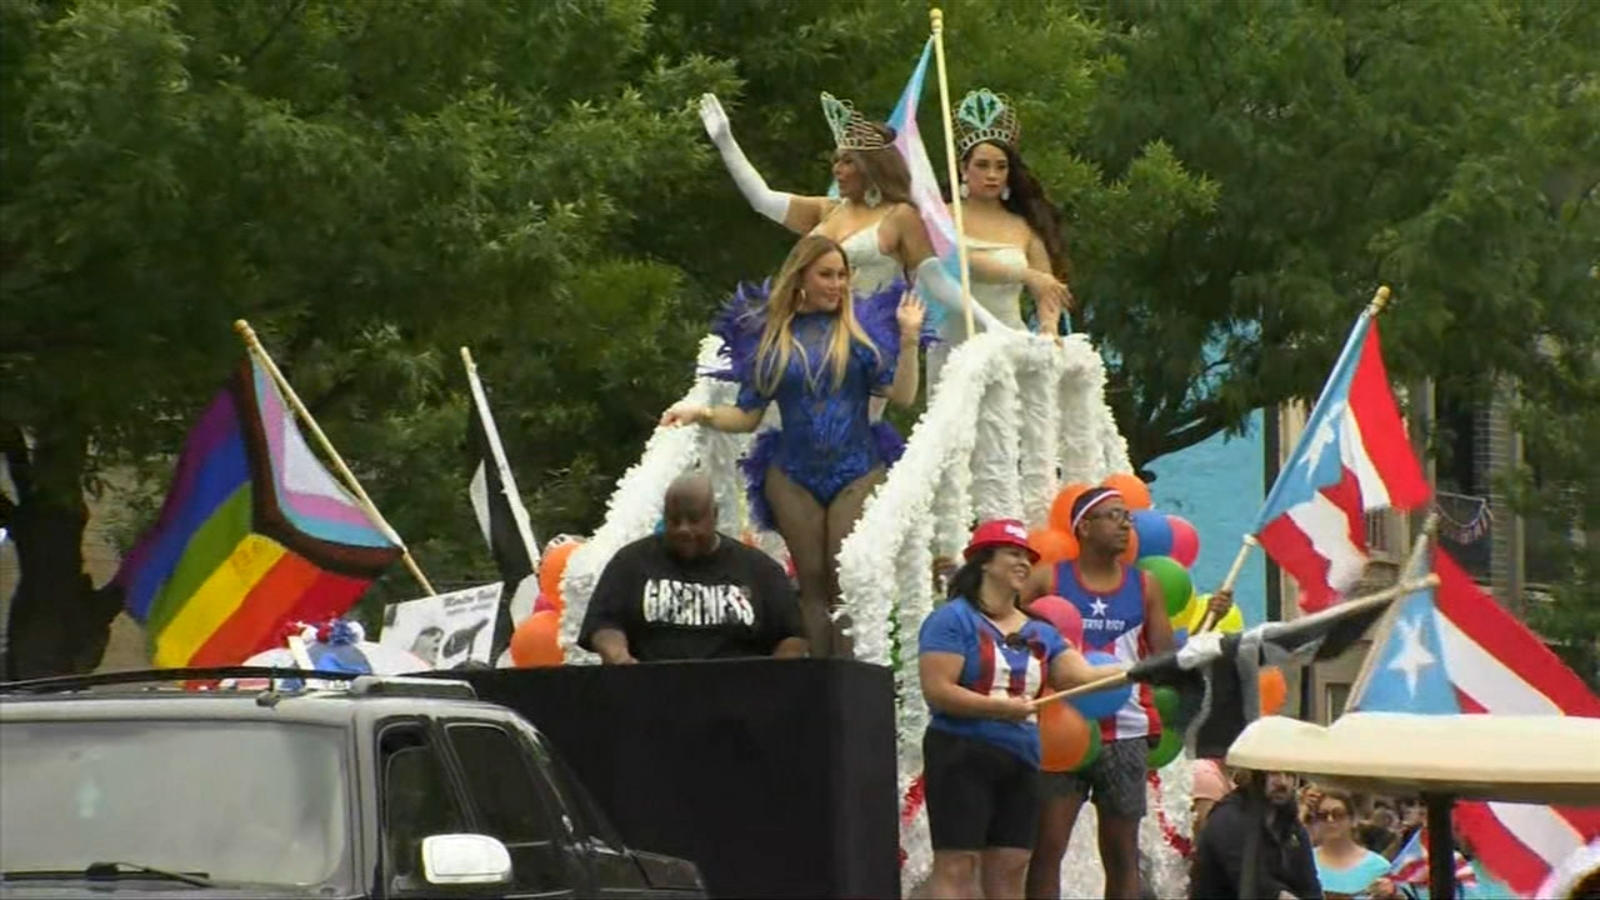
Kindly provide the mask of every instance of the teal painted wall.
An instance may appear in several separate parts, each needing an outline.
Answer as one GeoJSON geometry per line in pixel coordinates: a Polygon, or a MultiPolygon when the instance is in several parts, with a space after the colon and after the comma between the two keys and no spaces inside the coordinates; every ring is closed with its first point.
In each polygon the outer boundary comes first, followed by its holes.
{"type": "MultiPolygon", "coordinates": [[[[1197,591],[1204,593],[1220,585],[1238,551],[1242,537],[1254,523],[1264,499],[1262,413],[1253,413],[1245,436],[1230,439],[1220,434],[1181,452],[1162,457],[1148,467],[1158,476],[1151,486],[1155,507],[1186,519],[1194,525],[1200,535],[1200,554],[1193,571],[1197,591]]],[[[1235,600],[1249,626],[1261,623],[1265,616],[1265,560],[1259,549],[1253,551],[1235,587],[1235,600]]]]}

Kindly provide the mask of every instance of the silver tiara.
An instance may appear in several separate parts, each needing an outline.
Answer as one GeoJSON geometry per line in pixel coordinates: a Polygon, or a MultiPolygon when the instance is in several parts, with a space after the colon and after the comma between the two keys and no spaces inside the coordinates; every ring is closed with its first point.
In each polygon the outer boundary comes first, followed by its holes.
{"type": "Polygon", "coordinates": [[[973,146],[986,141],[998,141],[1016,150],[1020,136],[1020,123],[1008,98],[984,88],[968,93],[958,105],[955,115],[955,125],[958,154],[964,156],[973,146]]]}
{"type": "Polygon", "coordinates": [[[850,101],[842,101],[825,91],[821,95],[822,107],[835,141],[838,150],[881,150],[888,146],[881,130],[856,110],[850,101]]]}

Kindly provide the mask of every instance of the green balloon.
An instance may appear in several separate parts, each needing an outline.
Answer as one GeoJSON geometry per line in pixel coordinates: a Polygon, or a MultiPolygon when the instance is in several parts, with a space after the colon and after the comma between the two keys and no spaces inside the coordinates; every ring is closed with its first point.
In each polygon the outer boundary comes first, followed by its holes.
{"type": "Polygon", "coordinates": [[[1161,587],[1165,606],[1170,618],[1179,615],[1188,604],[1193,593],[1192,580],[1186,568],[1170,557],[1144,557],[1135,563],[1138,569],[1153,575],[1161,587]]]}
{"type": "Polygon", "coordinates": [[[1150,749],[1147,758],[1148,768],[1155,770],[1161,769],[1174,760],[1183,751],[1183,736],[1175,730],[1164,730],[1156,746],[1150,749]]]}
{"type": "Polygon", "coordinates": [[[1166,686],[1156,687],[1153,693],[1153,702],[1164,730],[1169,730],[1170,726],[1175,724],[1179,706],[1179,696],[1175,688],[1166,686]]]}
{"type": "Polygon", "coordinates": [[[1087,771],[1096,761],[1102,750],[1102,743],[1100,729],[1097,723],[1091,722],[1089,730],[1089,747],[1082,761],[1071,772],[1080,773],[1087,771]]]}

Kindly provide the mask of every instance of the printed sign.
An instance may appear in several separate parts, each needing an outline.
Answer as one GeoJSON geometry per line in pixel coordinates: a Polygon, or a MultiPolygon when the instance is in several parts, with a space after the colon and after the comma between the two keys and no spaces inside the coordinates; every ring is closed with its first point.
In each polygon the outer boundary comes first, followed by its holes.
{"type": "Polygon", "coordinates": [[[497,609],[501,599],[502,583],[493,583],[463,590],[394,604],[386,607],[380,643],[415,654],[437,669],[451,669],[469,660],[490,664],[497,609]]]}

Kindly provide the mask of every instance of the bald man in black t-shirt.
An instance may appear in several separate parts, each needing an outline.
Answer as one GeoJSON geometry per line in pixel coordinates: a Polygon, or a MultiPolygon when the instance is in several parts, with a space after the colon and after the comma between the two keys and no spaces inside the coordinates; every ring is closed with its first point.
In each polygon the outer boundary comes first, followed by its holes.
{"type": "Polygon", "coordinates": [[[673,482],[664,499],[665,531],[626,545],[608,562],[594,591],[580,631],[579,646],[599,654],[606,664],[763,656],[800,657],[807,654],[797,598],[785,571],[768,555],[716,531],[716,502],[709,480],[701,476],[683,476],[673,482]]]}

